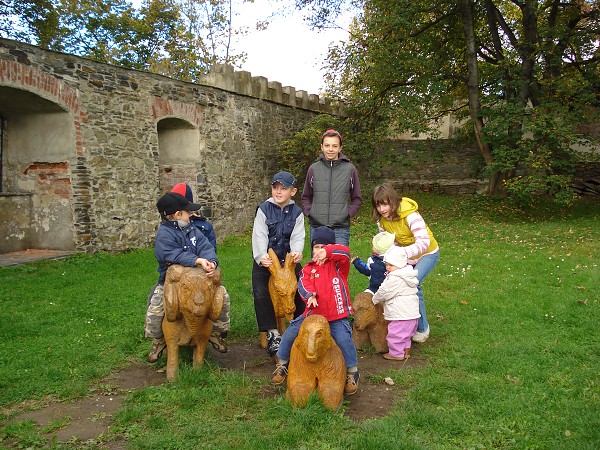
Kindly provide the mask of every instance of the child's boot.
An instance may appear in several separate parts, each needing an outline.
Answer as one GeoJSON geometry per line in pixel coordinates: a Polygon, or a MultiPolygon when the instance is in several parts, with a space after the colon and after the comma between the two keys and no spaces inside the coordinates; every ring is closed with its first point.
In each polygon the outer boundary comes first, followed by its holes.
{"type": "Polygon", "coordinates": [[[358,389],[359,375],[358,371],[354,371],[356,372],[347,372],[347,377],[344,392],[347,395],[352,395],[356,393],[358,389]]]}
{"type": "Polygon", "coordinates": [[[147,362],[153,363],[157,361],[161,357],[162,353],[166,347],[166,343],[164,337],[158,339],[154,339],[152,343],[152,348],[147,358],[147,362]]]}
{"type": "Polygon", "coordinates": [[[277,365],[271,382],[275,385],[280,385],[286,380],[288,373],[288,364],[290,363],[286,363],[280,364],[282,363],[278,364],[277,365]]]}
{"type": "Polygon", "coordinates": [[[228,349],[224,341],[224,339],[228,332],[223,332],[213,331],[209,337],[208,341],[213,347],[216,351],[223,353],[227,353],[228,349]]]}

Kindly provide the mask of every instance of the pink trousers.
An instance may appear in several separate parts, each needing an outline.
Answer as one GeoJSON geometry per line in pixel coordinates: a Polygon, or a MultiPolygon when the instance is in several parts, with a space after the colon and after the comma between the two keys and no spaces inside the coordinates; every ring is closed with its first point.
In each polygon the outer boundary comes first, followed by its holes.
{"type": "Polygon", "coordinates": [[[388,325],[387,341],[390,355],[397,357],[404,357],[405,349],[410,348],[411,346],[411,339],[417,331],[418,319],[412,319],[410,320],[392,320],[388,325]]]}

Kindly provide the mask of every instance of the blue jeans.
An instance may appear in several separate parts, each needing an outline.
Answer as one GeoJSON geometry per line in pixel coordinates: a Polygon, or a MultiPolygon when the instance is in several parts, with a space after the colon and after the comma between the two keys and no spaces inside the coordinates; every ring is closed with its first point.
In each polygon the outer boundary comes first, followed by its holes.
{"type": "Polygon", "coordinates": [[[423,292],[422,288],[422,284],[424,280],[435,267],[439,261],[440,253],[438,249],[438,252],[432,254],[428,254],[420,258],[418,262],[414,267],[418,272],[417,276],[419,283],[417,293],[419,300],[419,311],[421,316],[418,320],[417,332],[425,332],[429,326],[427,319],[423,292]]]}
{"type": "MultiPolygon", "coordinates": [[[[329,322],[332,337],[340,349],[344,357],[347,368],[352,368],[357,366],[357,353],[352,336],[352,328],[347,318],[341,319],[329,322]]],[[[300,327],[306,316],[300,316],[291,321],[288,328],[285,331],[282,337],[277,355],[280,360],[289,361],[292,346],[299,332],[300,327]]]]}
{"type": "MultiPolygon", "coordinates": [[[[333,229],[335,234],[336,240],[336,244],[340,244],[344,245],[349,246],[350,234],[350,229],[346,227],[337,227],[333,229]]],[[[312,246],[313,231],[316,227],[310,226],[310,241],[312,246]]],[[[312,253],[312,247],[311,249],[311,255],[312,253]]]]}

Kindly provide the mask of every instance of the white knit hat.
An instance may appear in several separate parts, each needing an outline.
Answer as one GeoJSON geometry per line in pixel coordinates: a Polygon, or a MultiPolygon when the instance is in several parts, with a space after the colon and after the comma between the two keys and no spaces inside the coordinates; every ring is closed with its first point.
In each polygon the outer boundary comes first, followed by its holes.
{"type": "Polygon", "coordinates": [[[385,262],[393,265],[399,268],[404,268],[407,264],[407,256],[406,252],[403,248],[396,246],[392,246],[385,254],[383,260],[385,262]]]}
{"type": "Polygon", "coordinates": [[[385,231],[381,232],[374,236],[373,241],[372,239],[373,248],[376,252],[380,254],[384,254],[394,245],[395,237],[395,233],[390,233],[385,231]]]}

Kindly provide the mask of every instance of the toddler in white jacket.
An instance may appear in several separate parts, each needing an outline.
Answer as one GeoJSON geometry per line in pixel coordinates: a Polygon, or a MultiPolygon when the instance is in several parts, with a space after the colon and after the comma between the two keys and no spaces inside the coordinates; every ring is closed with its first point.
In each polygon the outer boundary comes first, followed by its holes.
{"type": "Polygon", "coordinates": [[[419,300],[417,294],[418,281],[417,276],[418,272],[411,266],[407,264],[407,254],[403,248],[393,245],[385,254],[383,260],[386,265],[387,275],[379,289],[373,296],[372,300],[374,304],[382,302],[384,306],[384,318],[389,321],[387,339],[389,353],[383,354],[384,359],[401,361],[410,358],[411,337],[416,333],[419,316],[419,300]]]}

